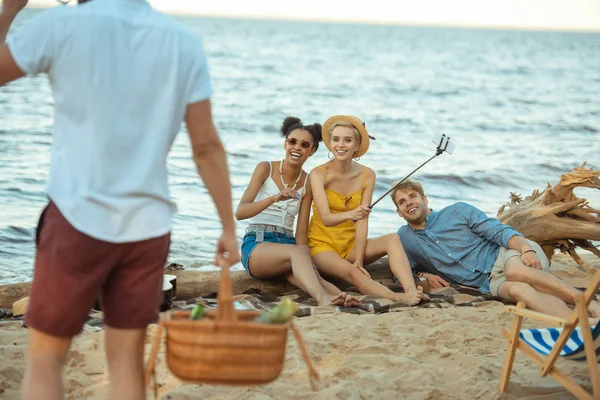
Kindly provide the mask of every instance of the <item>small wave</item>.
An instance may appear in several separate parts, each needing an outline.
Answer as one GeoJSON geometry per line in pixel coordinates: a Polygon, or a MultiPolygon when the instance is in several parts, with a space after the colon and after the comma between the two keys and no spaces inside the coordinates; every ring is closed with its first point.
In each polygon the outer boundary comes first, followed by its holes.
{"type": "Polygon", "coordinates": [[[35,229],[16,226],[7,226],[0,229],[0,243],[27,243],[31,242],[34,236],[35,229]]]}
{"type": "MultiPolygon", "coordinates": [[[[26,197],[31,197],[36,198],[40,197],[43,193],[36,191],[30,191],[24,190],[20,188],[14,187],[8,187],[1,190],[10,193],[12,197],[13,196],[17,198],[26,197]]],[[[41,182],[35,182],[39,184],[41,182]]]]}
{"type": "Polygon", "coordinates": [[[503,186],[511,183],[503,176],[498,174],[489,174],[486,172],[482,172],[481,175],[476,175],[460,176],[453,174],[427,174],[421,175],[421,180],[436,182],[444,181],[448,184],[459,185],[476,188],[489,185],[498,186],[503,186]]]}
{"type": "Polygon", "coordinates": [[[599,132],[598,128],[590,125],[570,124],[564,121],[552,123],[546,122],[539,124],[543,127],[552,131],[567,132],[573,132],[589,134],[590,133],[597,133],[599,132]]]}
{"type": "Polygon", "coordinates": [[[428,91],[424,94],[430,95],[436,97],[444,97],[453,96],[461,94],[461,90],[459,89],[450,89],[448,90],[436,90],[428,91]]]}
{"type": "Polygon", "coordinates": [[[546,169],[554,173],[564,173],[566,170],[564,166],[559,166],[552,164],[547,163],[546,163],[539,164],[539,167],[545,169],[546,169]]]}
{"type": "Polygon", "coordinates": [[[254,157],[246,153],[240,153],[232,152],[228,151],[227,154],[232,157],[236,157],[248,159],[250,158],[254,158],[254,157]]]}
{"type": "MultiPolygon", "coordinates": [[[[476,188],[487,185],[502,185],[507,183],[507,181],[501,178],[493,176],[476,177],[472,176],[463,177],[452,174],[424,174],[415,179],[421,182],[426,186],[442,182],[446,185],[456,185],[476,188]]],[[[378,197],[391,188],[394,182],[399,181],[396,179],[392,180],[387,178],[377,179],[374,197],[378,197]]]]}
{"type": "Polygon", "coordinates": [[[4,285],[21,283],[31,281],[31,277],[26,275],[17,275],[19,276],[7,277],[3,277],[5,278],[0,280],[0,285],[4,285]]]}
{"type": "Polygon", "coordinates": [[[17,180],[21,183],[28,184],[43,184],[44,182],[43,180],[32,178],[25,177],[24,178],[20,178],[17,180]]]}
{"type": "Polygon", "coordinates": [[[459,176],[452,174],[437,175],[429,174],[423,174],[420,180],[426,181],[430,181],[437,182],[444,181],[449,184],[457,184],[470,187],[476,187],[477,185],[473,183],[473,179],[459,176]]]}
{"type": "Polygon", "coordinates": [[[522,66],[518,66],[514,68],[501,68],[497,71],[499,74],[510,75],[515,75],[526,76],[531,75],[531,71],[533,71],[528,67],[522,66]]]}
{"type": "Polygon", "coordinates": [[[513,97],[508,100],[512,103],[524,104],[531,105],[548,105],[550,104],[546,102],[542,102],[538,99],[533,99],[519,98],[513,97]]]}
{"type": "Polygon", "coordinates": [[[272,124],[266,124],[262,126],[262,130],[266,133],[275,132],[279,133],[279,127],[272,124]]]}

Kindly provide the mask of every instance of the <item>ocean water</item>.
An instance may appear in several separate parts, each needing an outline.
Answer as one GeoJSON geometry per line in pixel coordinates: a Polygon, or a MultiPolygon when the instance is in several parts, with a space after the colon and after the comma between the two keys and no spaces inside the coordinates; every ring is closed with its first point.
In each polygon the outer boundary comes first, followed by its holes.
{"type": "MultiPolygon", "coordinates": [[[[360,162],[373,168],[377,174],[376,198],[391,186],[435,153],[432,135],[444,132],[457,144],[453,155],[443,154],[413,176],[423,182],[434,210],[460,200],[469,202],[493,216],[513,191],[524,195],[558,181],[561,175],[588,160],[588,164],[600,169],[600,34],[384,26],[176,17],[203,36],[213,78],[215,121],[228,151],[235,207],[257,162],[264,160],[277,160],[283,157],[283,143],[277,131],[286,115],[300,116],[305,123],[322,122],[333,114],[354,114],[366,121],[369,132],[377,138],[360,162]]],[[[34,254],[34,232],[39,214],[46,202],[44,188],[48,172],[53,121],[53,102],[46,76],[22,79],[0,89],[0,284],[31,279],[34,254]]],[[[169,158],[171,192],[180,209],[174,219],[173,240],[169,261],[183,264],[189,268],[209,268],[220,226],[212,203],[195,170],[187,137],[182,127],[169,158]]],[[[387,198],[374,208],[370,224],[371,237],[395,231],[403,223],[387,198]]],[[[600,190],[582,189],[575,192],[600,209],[600,190]]],[[[327,151],[323,145],[305,166],[308,170],[327,160],[327,151]]],[[[28,9],[20,15],[13,29],[41,11],[28,9]]],[[[242,221],[237,227],[240,240],[247,224],[242,221]]]]}

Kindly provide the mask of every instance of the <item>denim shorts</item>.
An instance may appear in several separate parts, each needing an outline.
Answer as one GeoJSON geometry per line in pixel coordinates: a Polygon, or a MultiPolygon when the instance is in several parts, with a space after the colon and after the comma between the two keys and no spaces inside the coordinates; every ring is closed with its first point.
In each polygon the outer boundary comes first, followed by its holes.
{"type": "Polygon", "coordinates": [[[295,244],[295,238],[281,233],[265,232],[263,241],[259,242],[256,239],[256,232],[249,232],[244,236],[241,248],[241,261],[243,266],[246,270],[250,276],[254,278],[249,269],[249,260],[252,252],[256,246],[263,242],[275,243],[284,244],[295,244]]]}

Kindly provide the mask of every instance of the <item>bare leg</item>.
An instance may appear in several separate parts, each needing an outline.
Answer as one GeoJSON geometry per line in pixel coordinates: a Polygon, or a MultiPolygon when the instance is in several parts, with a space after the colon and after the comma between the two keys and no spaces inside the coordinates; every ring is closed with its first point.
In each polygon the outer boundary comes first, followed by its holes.
{"type": "Polygon", "coordinates": [[[294,276],[292,272],[289,272],[289,273],[285,275],[285,279],[292,285],[295,286],[305,292],[307,292],[306,290],[301,284],[294,276]]]}
{"type": "Polygon", "coordinates": [[[420,302],[422,295],[422,290],[404,293],[396,293],[370,278],[348,261],[344,259],[336,253],[332,251],[327,251],[314,255],[313,259],[320,270],[326,274],[336,276],[349,282],[355,286],[362,294],[373,295],[389,299],[395,302],[399,302],[409,305],[415,305],[420,302]]]}
{"type": "Polygon", "coordinates": [[[527,283],[519,282],[506,281],[499,286],[498,291],[498,295],[502,298],[515,303],[523,301],[528,309],[539,312],[564,318],[566,318],[571,314],[571,310],[564,301],[554,296],[540,292],[527,283]]]}
{"type": "Polygon", "coordinates": [[[28,331],[28,343],[25,374],[22,385],[22,400],[44,399],[53,400],[62,400],[64,397],[64,392],[62,378],[62,370],[71,344],[72,338],[67,338],[52,336],[36,330],[30,327],[28,331]]]}
{"type": "MultiPolygon", "coordinates": [[[[575,305],[576,298],[581,292],[558,278],[547,272],[526,266],[521,261],[520,257],[513,257],[507,260],[505,267],[505,274],[507,279],[512,282],[523,282],[529,284],[538,291],[556,297],[560,299],[568,304],[575,305]]],[[[600,304],[596,301],[592,301],[589,306],[589,311],[591,316],[596,318],[600,317],[600,304]]]]}
{"type": "MultiPolygon", "coordinates": [[[[405,292],[417,292],[417,288],[408,259],[405,253],[398,234],[389,234],[376,238],[368,239],[365,254],[364,264],[369,264],[375,262],[387,254],[389,260],[390,268],[394,276],[397,278],[405,292]]],[[[349,262],[354,262],[355,258],[355,247],[349,257],[349,262]]],[[[423,298],[428,298],[425,294],[423,298]]]]}
{"type": "Polygon", "coordinates": [[[143,363],[144,353],[144,343],[146,330],[120,329],[106,327],[105,339],[106,345],[106,353],[110,380],[109,393],[109,399],[122,399],[141,400],[145,399],[144,376],[144,367],[143,363]]]}
{"type": "Polygon", "coordinates": [[[329,305],[334,296],[324,289],[319,280],[316,272],[313,266],[308,247],[298,245],[263,242],[256,247],[251,254],[249,262],[249,267],[253,276],[264,279],[284,275],[293,274],[294,279],[288,281],[308,293],[311,297],[315,299],[319,305],[329,305]]]}
{"type": "Polygon", "coordinates": [[[329,293],[335,296],[331,303],[331,304],[336,305],[343,305],[346,307],[357,307],[361,304],[359,299],[340,290],[338,287],[326,280],[316,271],[319,280],[324,289],[329,293]]]}
{"type": "Polygon", "coordinates": [[[321,284],[322,287],[329,293],[336,296],[341,293],[341,291],[338,287],[326,280],[316,271],[318,279],[321,284]]]}
{"type": "MultiPolygon", "coordinates": [[[[360,300],[342,291],[334,285],[322,278],[317,272],[318,277],[319,281],[323,287],[328,293],[332,295],[331,299],[328,304],[329,305],[341,306],[350,307],[356,307],[360,306],[360,300]]],[[[305,291],[301,285],[291,272],[285,277],[292,285],[296,286],[305,291]]]]}

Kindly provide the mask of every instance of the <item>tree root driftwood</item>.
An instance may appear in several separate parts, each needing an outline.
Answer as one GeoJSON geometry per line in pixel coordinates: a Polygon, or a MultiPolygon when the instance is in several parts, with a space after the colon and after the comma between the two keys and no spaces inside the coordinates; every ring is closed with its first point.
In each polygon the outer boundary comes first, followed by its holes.
{"type": "Polygon", "coordinates": [[[594,268],[584,263],[575,250],[577,247],[587,250],[600,257],[600,251],[591,241],[600,241],[600,210],[591,207],[586,199],[577,197],[572,191],[578,187],[585,187],[600,190],[600,171],[592,168],[587,169],[585,161],[581,166],[562,176],[559,182],[553,186],[548,185],[544,191],[534,190],[532,194],[524,199],[519,195],[511,192],[511,202],[500,207],[497,216],[502,223],[509,225],[525,235],[529,239],[539,243],[550,260],[557,249],[563,253],[568,253],[577,263],[581,267],[588,272],[593,272],[594,268]]]}

